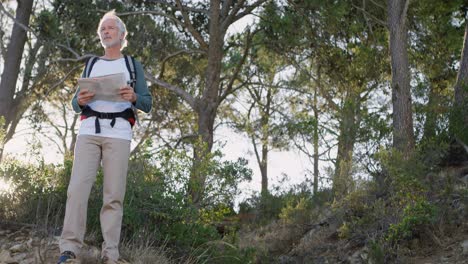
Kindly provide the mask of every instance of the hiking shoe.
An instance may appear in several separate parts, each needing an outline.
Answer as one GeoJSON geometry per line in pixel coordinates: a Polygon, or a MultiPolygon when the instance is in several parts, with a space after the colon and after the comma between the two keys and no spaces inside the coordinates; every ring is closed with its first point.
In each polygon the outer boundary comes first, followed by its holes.
{"type": "Polygon", "coordinates": [[[57,264],[67,263],[71,263],[68,261],[71,260],[76,259],[76,255],[73,252],[69,251],[63,251],[59,259],[57,264]]]}

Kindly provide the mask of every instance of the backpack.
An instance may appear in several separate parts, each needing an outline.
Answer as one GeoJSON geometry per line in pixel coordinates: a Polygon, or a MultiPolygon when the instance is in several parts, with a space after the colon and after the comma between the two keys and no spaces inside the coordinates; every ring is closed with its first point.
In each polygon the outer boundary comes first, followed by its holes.
{"type": "MultiPolygon", "coordinates": [[[[126,66],[130,76],[130,82],[129,84],[133,89],[135,91],[136,82],[137,80],[137,76],[135,68],[135,58],[129,55],[124,55],[126,66]]],[[[84,78],[88,78],[89,77],[93,67],[99,58],[100,57],[94,56],[90,58],[86,61],[86,63],[84,73],[84,78]]],[[[131,107],[134,113],[135,121],[136,124],[139,124],[138,111],[134,106],[133,103],[131,107]]],[[[133,123],[132,126],[133,128],[133,123]]]]}

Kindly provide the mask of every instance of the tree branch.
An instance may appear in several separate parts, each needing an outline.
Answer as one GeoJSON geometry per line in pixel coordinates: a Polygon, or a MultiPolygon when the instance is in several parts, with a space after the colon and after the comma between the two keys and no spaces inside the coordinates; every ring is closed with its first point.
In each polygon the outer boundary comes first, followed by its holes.
{"type": "Polygon", "coordinates": [[[233,85],[235,81],[238,77],[239,73],[241,70],[248,56],[253,35],[249,33],[251,32],[247,32],[246,41],[244,47],[244,53],[242,58],[238,64],[237,64],[233,74],[230,79],[226,89],[223,94],[219,97],[218,102],[218,104],[222,102],[228,95],[232,93],[233,89],[233,85]]]}
{"type": "MultiPolygon", "coordinates": [[[[124,16],[137,15],[148,14],[160,16],[165,17],[172,21],[174,23],[183,27],[184,27],[184,22],[183,24],[180,20],[173,16],[171,16],[164,12],[158,11],[146,10],[143,10],[139,11],[131,11],[127,12],[115,13],[119,16],[124,16]]],[[[108,11],[102,10],[98,10],[102,12],[106,12],[108,11]]]]}
{"type": "Polygon", "coordinates": [[[268,0],[260,0],[247,7],[245,9],[243,12],[236,14],[235,15],[232,19],[231,23],[227,24],[226,30],[229,25],[235,21],[236,21],[247,15],[252,14],[252,11],[267,1],[268,0]]]}
{"type": "MultiPolygon", "coordinates": [[[[91,57],[94,57],[98,55],[92,54],[78,55],[77,53],[73,51],[74,55],[76,55],[76,57],[74,58],[63,58],[52,61],[53,62],[77,62],[85,60],[91,57]]],[[[65,48],[68,50],[73,50],[70,48],[65,48]]],[[[62,45],[60,46],[64,47],[66,46],[62,45]]]]}
{"type": "MultiPolygon", "coordinates": [[[[208,14],[209,12],[208,10],[204,9],[195,8],[183,5],[184,10],[186,10],[190,12],[201,13],[208,14]]],[[[180,10],[178,6],[174,5],[173,4],[166,1],[157,0],[153,0],[151,1],[152,3],[161,4],[170,7],[171,7],[177,10],[180,10]]]]}
{"type": "Polygon", "coordinates": [[[62,85],[74,71],[78,70],[76,69],[83,67],[80,65],[78,65],[73,68],[61,79],[53,85],[50,89],[45,92],[44,96],[47,97],[54,89],[60,85],[62,85]]]}
{"type": "Polygon", "coordinates": [[[382,5],[381,4],[376,2],[377,1],[372,0],[368,0],[378,7],[383,8],[381,9],[386,10],[386,7],[382,5]]]}
{"type": "Polygon", "coordinates": [[[194,139],[196,139],[198,136],[198,134],[188,134],[186,135],[182,135],[177,141],[173,148],[177,148],[180,143],[185,140],[194,139]]]}
{"type": "Polygon", "coordinates": [[[150,73],[146,72],[145,77],[152,82],[175,93],[178,95],[192,107],[192,109],[196,109],[196,99],[190,94],[184,90],[179,87],[172,85],[153,76],[150,73]]]}
{"type": "Polygon", "coordinates": [[[399,21],[401,26],[402,25],[406,22],[405,21],[407,14],[408,9],[410,0],[406,0],[405,3],[404,7],[400,15],[400,21],[399,21]]]}
{"type": "Polygon", "coordinates": [[[6,46],[4,44],[3,40],[5,33],[6,32],[1,29],[0,30],[0,56],[1,54],[2,58],[5,58],[6,56],[6,46]]]}
{"type": "Polygon", "coordinates": [[[223,19],[227,18],[228,14],[229,14],[229,10],[233,3],[233,0],[225,0],[221,12],[221,18],[223,19]]]}
{"type": "MultiPolygon", "coordinates": [[[[37,39],[37,41],[42,42],[47,42],[47,40],[45,39],[40,38],[31,28],[21,23],[11,14],[4,8],[3,4],[0,3],[0,11],[2,11],[11,19],[23,29],[26,31],[31,32],[37,39]]],[[[88,54],[81,56],[74,50],[70,47],[59,43],[55,43],[55,41],[52,41],[53,44],[66,50],[72,53],[75,57],[75,59],[62,59],[58,61],[80,61],[92,56],[96,56],[94,55],[88,54]]]]}
{"type": "Polygon", "coordinates": [[[228,15],[224,18],[223,16],[221,23],[222,32],[226,32],[228,27],[235,21],[235,17],[241,8],[244,6],[245,0],[240,0],[236,3],[235,3],[230,13],[229,12],[229,7],[227,7],[227,10],[222,10],[228,15]]]}
{"type": "Polygon", "coordinates": [[[368,16],[372,18],[371,19],[375,21],[379,24],[386,27],[388,26],[388,23],[378,18],[363,8],[358,6],[354,4],[351,5],[358,10],[363,12],[364,16],[368,16]]]}
{"type": "MultiPolygon", "coordinates": [[[[139,139],[136,145],[133,149],[130,154],[130,156],[135,156],[141,149],[141,147],[145,141],[146,140],[151,137],[151,135],[157,130],[144,129],[143,135],[139,137],[139,139]]],[[[154,121],[153,119],[150,119],[148,123],[146,123],[145,127],[147,128],[151,126],[154,121]]]]}
{"type": "Polygon", "coordinates": [[[209,47],[199,32],[194,28],[186,11],[180,0],[176,0],[176,2],[180,12],[181,12],[184,19],[184,24],[187,29],[197,41],[200,45],[201,49],[207,51],[209,47]]]}
{"type": "Polygon", "coordinates": [[[181,54],[193,54],[197,53],[206,54],[206,52],[201,50],[181,50],[167,56],[162,60],[161,64],[162,64],[160,73],[159,78],[163,78],[163,76],[165,69],[166,62],[174,57],[175,57],[181,54]]]}
{"type": "Polygon", "coordinates": [[[16,18],[5,9],[2,3],[0,3],[0,10],[2,11],[19,26],[24,30],[27,32],[29,31],[30,32],[35,36],[38,38],[39,38],[33,30],[27,26],[18,21],[16,18]]]}

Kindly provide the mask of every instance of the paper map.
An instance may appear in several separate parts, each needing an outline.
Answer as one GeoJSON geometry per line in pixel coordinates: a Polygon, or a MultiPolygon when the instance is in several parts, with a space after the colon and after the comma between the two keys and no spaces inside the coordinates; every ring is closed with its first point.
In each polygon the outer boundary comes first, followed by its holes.
{"type": "Polygon", "coordinates": [[[126,86],[125,76],[124,73],[116,73],[118,74],[113,74],[95,77],[89,78],[78,78],[78,84],[81,90],[83,89],[87,89],[95,94],[91,101],[101,100],[108,101],[121,102],[125,101],[119,94],[119,88],[126,86]]]}

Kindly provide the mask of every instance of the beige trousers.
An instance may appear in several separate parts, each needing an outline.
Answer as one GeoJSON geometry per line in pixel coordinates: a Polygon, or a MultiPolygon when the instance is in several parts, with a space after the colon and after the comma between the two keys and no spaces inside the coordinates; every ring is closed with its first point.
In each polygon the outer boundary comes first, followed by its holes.
{"type": "Polygon", "coordinates": [[[68,188],[64,224],[59,244],[61,252],[66,251],[71,251],[78,255],[82,247],[86,229],[87,211],[88,200],[92,186],[95,181],[98,168],[101,162],[104,174],[103,185],[103,205],[100,212],[100,220],[102,233],[104,241],[102,247],[101,257],[106,257],[112,260],[117,260],[119,256],[118,248],[120,237],[123,213],[123,204],[125,193],[128,164],[131,142],[127,140],[86,135],[79,135],[75,147],[74,161],[71,178],[68,188]]]}

